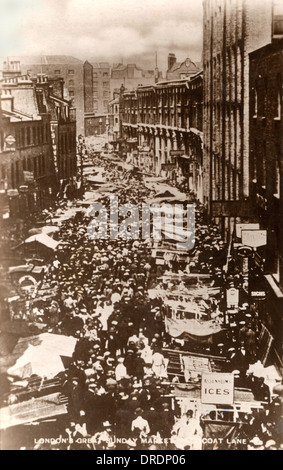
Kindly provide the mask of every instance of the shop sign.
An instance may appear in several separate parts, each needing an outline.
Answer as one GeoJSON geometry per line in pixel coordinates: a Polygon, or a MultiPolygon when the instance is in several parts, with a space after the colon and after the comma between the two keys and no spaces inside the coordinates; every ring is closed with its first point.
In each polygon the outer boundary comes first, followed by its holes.
{"type": "Polygon", "coordinates": [[[264,291],[252,291],[251,294],[252,297],[261,298],[265,298],[266,294],[266,292],[264,291]]]}
{"type": "Polygon", "coordinates": [[[182,156],[184,153],[184,151],[182,150],[170,150],[170,156],[174,156],[174,157],[178,156],[182,156]]]}
{"type": "Polygon", "coordinates": [[[34,292],[36,290],[37,286],[37,282],[35,278],[29,275],[27,275],[22,277],[21,277],[18,282],[21,290],[24,291],[34,292]]]}
{"type": "Polygon", "coordinates": [[[267,243],[267,231],[265,230],[242,230],[242,243],[250,247],[256,248],[261,246],[265,246],[267,243]]]}
{"type": "Polygon", "coordinates": [[[15,137],[11,135],[9,135],[5,138],[5,142],[9,145],[13,145],[16,141],[15,137]]]}
{"type": "Polygon", "coordinates": [[[204,404],[215,404],[232,405],[234,401],[234,378],[233,374],[229,373],[202,373],[201,392],[201,402],[204,404]]]}
{"type": "Polygon", "coordinates": [[[242,232],[242,230],[256,230],[260,229],[260,227],[258,223],[244,224],[245,223],[241,224],[236,224],[236,236],[237,238],[241,238],[242,232]]]}
{"type": "Polygon", "coordinates": [[[226,291],[226,296],[227,308],[231,308],[239,305],[239,290],[235,288],[231,288],[227,290],[226,291]]]}
{"type": "Polygon", "coordinates": [[[32,183],[34,180],[34,176],[33,172],[27,171],[23,171],[24,181],[26,183],[32,183]]]}
{"type": "Polygon", "coordinates": [[[11,189],[7,191],[7,196],[10,197],[14,197],[19,195],[19,193],[17,189],[11,189]]]}
{"type": "Polygon", "coordinates": [[[251,247],[249,246],[244,246],[244,245],[237,248],[237,254],[242,257],[252,257],[253,255],[253,251],[251,247]]]}
{"type": "Polygon", "coordinates": [[[15,137],[13,135],[9,135],[5,138],[5,142],[8,146],[8,150],[13,151],[15,150],[15,146],[14,145],[16,141],[15,137]]]}

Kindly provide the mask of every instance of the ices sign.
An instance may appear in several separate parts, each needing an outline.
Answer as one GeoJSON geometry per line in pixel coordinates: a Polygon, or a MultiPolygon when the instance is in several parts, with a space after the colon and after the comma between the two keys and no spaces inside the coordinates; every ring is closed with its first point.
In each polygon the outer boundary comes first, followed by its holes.
{"type": "Polygon", "coordinates": [[[233,404],[234,398],[234,378],[233,374],[227,373],[203,373],[202,375],[201,398],[201,402],[205,404],[233,404]]]}

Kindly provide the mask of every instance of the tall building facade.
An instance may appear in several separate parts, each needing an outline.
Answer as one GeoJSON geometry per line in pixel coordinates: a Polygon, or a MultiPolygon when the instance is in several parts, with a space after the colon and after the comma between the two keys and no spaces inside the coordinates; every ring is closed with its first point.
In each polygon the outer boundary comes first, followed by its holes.
{"type": "Polygon", "coordinates": [[[283,261],[282,257],[283,237],[282,223],[283,219],[283,116],[282,112],[283,106],[282,95],[283,61],[283,21],[281,21],[281,34],[280,36],[278,22],[276,28],[276,34],[271,44],[266,45],[250,54],[250,160],[249,164],[250,172],[250,194],[254,216],[261,230],[266,231],[266,245],[257,251],[255,257],[256,264],[262,267],[263,279],[261,279],[262,289],[266,294],[266,308],[263,314],[265,324],[273,337],[278,351],[282,351],[283,327],[282,317],[283,299],[283,261]],[[275,37],[281,36],[281,40],[275,37]]]}
{"type": "Polygon", "coordinates": [[[19,217],[27,214],[39,207],[43,207],[53,192],[55,196],[54,180],[56,180],[55,171],[52,155],[52,145],[50,131],[50,115],[46,113],[40,115],[36,94],[32,82],[28,76],[21,76],[16,78],[6,78],[5,83],[1,83],[1,114],[0,147],[1,164],[0,165],[1,205],[0,213],[3,218],[19,217]],[[24,104],[29,103],[28,107],[24,104]]]}
{"type": "Polygon", "coordinates": [[[71,56],[65,56],[57,55],[53,56],[49,55],[43,55],[41,56],[32,56],[10,57],[5,60],[3,65],[3,69],[10,67],[9,63],[16,61],[20,61],[21,71],[23,75],[28,75],[32,78],[37,77],[38,74],[42,73],[48,76],[48,78],[63,78],[65,84],[64,89],[64,99],[72,101],[72,106],[76,108],[76,117],[77,125],[76,129],[77,135],[84,134],[84,78],[83,61],[82,61],[71,56]]]}
{"type": "Polygon", "coordinates": [[[98,135],[105,132],[107,119],[109,102],[111,98],[110,91],[110,65],[107,63],[96,63],[88,61],[85,61],[84,66],[84,109],[85,113],[84,134],[85,136],[98,135]]]}
{"type": "Polygon", "coordinates": [[[64,82],[62,78],[58,78],[51,80],[44,74],[39,74],[35,79],[28,75],[22,75],[20,71],[20,63],[15,61],[11,68],[7,66],[4,71],[4,78],[0,81],[1,93],[1,110],[0,151],[1,155],[0,174],[0,188],[6,198],[13,197],[10,202],[15,209],[16,200],[20,215],[46,206],[51,197],[55,197],[59,188],[60,180],[71,181],[76,174],[76,128],[75,109],[70,106],[70,102],[63,98],[64,82]]]}
{"type": "Polygon", "coordinates": [[[225,237],[232,232],[235,222],[239,219],[248,219],[250,214],[247,202],[249,193],[249,53],[271,41],[272,33],[272,2],[268,0],[203,0],[203,63],[204,85],[204,163],[203,167],[204,189],[204,201],[211,215],[219,224],[225,237]]]}
{"type": "Polygon", "coordinates": [[[108,114],[108,104],[111,96],[110,93],[110,65],[107,63],[92,63],[93,71],[93,109],[96,114],[108,114]]]}
{"type": "Polygon", "coordinates": [[[122,94],[120,104],[120,118],[127,160],[145,172],[153,175],[160,176],[179,182],[186,181],[188,189],[196,195],[202,201],[202,112],[203,78],[201,72],[195,76],[188,79],[167,81],[147,86],[141,86],[132,91],[125,90],[122,94]]]}

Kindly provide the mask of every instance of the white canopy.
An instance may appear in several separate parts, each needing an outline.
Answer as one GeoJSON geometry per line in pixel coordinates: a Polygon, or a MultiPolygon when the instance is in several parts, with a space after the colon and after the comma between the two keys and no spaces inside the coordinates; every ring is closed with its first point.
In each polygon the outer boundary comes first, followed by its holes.
{"type": "Polygon", "coordinates": [[[77,340],[70,336],[59,335],[48,333],[44,333],[36,336],[20,339],[14,349],[12,355],[18,357],[15,364],[7,370],[9,375],[21,377],[23,379],[29,377],[33,374],[39,375],[40,377],[49,379],[54,377],[60,372],[66,370],[60,356],[71,357],[73,353],[77,340]]]}
{"type": "Polygon", "coordinates": [[[31,243],[37,242],[53,250],[55,250],[58,244],[59,243],[50,237],[45,233],[41,233],[39,234],[33,235],[26,239],[24,243],[26,244],[31,243]]]}

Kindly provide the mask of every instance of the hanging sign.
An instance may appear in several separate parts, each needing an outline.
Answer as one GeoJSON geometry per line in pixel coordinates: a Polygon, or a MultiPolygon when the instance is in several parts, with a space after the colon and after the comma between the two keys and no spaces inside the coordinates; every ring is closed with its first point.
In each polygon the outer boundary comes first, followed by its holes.
{"type": "Polygon", "coordinates": [[[235,288],[231,288],[226,291],[226,296],[227,308],[231,308],[239,305],[239,290],[235,288]]]}
{"type": "Polygon", "coordinates": [[[229,373],[202,373],[201,394],[201,402],[204,404],[228,404],[232,405],[234,401],[234,378],[233,374],[229,373]]]}
{"type": "Polygon", "coordinates": [[[242,232],[242,230],[256,230],[260,229],[260,227],[258,223],[254,223],[248,224],[242,223],[244,224],[236,224],[236,236],[237,238],[241,238],[242,232]]]}
{"type": "Polygon", "coordinates": [[[265,230],[242,230],[242,243],[247,246],[255,248],[259,247],[264,246],[267,244],[267,231],[265,230]]]}

